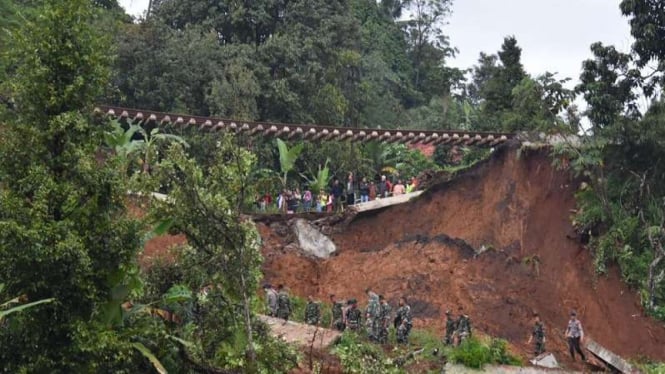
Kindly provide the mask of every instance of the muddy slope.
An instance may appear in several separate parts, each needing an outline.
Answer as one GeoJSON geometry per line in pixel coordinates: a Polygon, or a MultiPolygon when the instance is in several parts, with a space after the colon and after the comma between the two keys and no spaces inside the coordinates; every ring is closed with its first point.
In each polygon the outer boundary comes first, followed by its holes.
{"type": "Polygon", "coordinates": [[[354,297],[364,301],[363,290],[369,286],[393,302],[401,295],[407,296],[413,308],[416,326],[442,330],[444,309],[463,306],[477,329],[507,339],[525,354],[532,349],[527,344],[531,311],[538,310],[546,324],[548,339],[547,348],[562,357],[565,350],[563,335],[569,310],[576,309],[588,335],[620,355],[636,358],[642,356],[665,361],[665,329],[662,324],[644,316],[635,292],[624,285],[614,268],[607,277],[594,276],[591,256],[577,242],[566,237],[571,233],[570,210],[574,208],[574,192],[577,186],[566,174],[554,170],[545,151],[519,155],[515,149],[504,148],[486,162],[451,182],[438,185],[424,194],[416,201],[359,216],[343,231],[332,236],[340,251],[335,257],[325,261],[313,260],[303,255],[273,228],[258,224],[264,240],[264,271],[267,281],[288,285],[293,293],[303,296],[311,294],[324,301],[331,292],[345,298],[354,297]],[[473,251],[482,246],[490,249],[477,257],[473,251]]]}

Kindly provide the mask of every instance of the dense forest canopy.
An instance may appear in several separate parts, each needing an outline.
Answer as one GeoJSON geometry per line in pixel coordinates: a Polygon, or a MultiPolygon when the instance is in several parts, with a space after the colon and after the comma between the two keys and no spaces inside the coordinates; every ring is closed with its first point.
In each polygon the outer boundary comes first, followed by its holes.
{"type": "MultiPolygon", "coordinates": [[[[132,20],[114,0],[0,0],[0,268],[0,302],[15,297],[50,301],[0,322],[0,360],[8,371],[133,372],[164,366],[173,371],[221,372],[236,369],[259,372],[287,371],[296,359],[292,349],[268,337],[265,326],[256,320],[260,258],[256,229],[239,215],[254,196],[306,183],[325,186],[332,176],[343,178],[350,172],[371,178],[387,173],[410,178],[425,170],[450,167],[454,162],[450,147],[438,146],[432,159],[406,146],[341,143],[303,144],[287,170],[280,170],[280,154],[274,141],[207,136],[187,128],[164,133],[154,129],[126,128],[90,118],[95,103],[252,120],[340,125],[349,127],[489,130],[554,134],[579,134],[578,141],[553,146],[553,160],[586,182],[579,192],[575,225],[588,239],[598,273],[617,263],[625,280],[639,292],[646,311],[665,321],[665,104],[661,101],[665,77],[665,8],[660,0],[621,0],[620,9],[630,23],[634,44],[629,52],[595,42],[574,90],[569,88],[569,79],[546,71],[532,77],[522,65],[520,41],[508,34],[496,51],[481,52],[476,65],[464,70],[449,65],[457,50],[446,35],[445,22],[452,17],[452,0],[265,0],[244,1],[152,0],[146,19],[132,20]],[[136,259],[144,236],[168,230],[184,233],[190,242],[179,263],[141,272],[136,259]],[[126,212],[126,190],[161,191],[178,196],[178,203],[157,205],[141,220],[126,212]],[[183,323],[149,317],[166,309],[183,317],[183,323]],[[588,106],[582,113],[573,103],[580,97],[588,106]]],[[[487,156],[486,152],[460,149],[466,164],[487,156]]]]}

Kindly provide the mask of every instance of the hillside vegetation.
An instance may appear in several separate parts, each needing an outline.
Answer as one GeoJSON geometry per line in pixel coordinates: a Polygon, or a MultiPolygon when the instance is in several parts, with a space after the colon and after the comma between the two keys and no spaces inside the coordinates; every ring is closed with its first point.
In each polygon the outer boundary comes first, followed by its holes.
{"type": "Polygon", "coordinates": [[[556,167],[585,183],[568,206],[576,209],[575,230],[586,240],[584,271],[608,282],[619,273],[646,313],[665,321],[665,182],[665,105],[661,100],[665,70],[665,14],[659,1],[623,0],[620,5],[636,41],[627,53],[595,42],[576,87],[569,90],[566,79],[547,72],[529,75],[522,66],[520,41],[508,35],[496,50],[481,54],[476,65],[466,70],[451,67],[457,46],[446,35],[445,22],[454,16],[452,0],[261,0],[249,1],[153,0],[144,18],[131,19],[114,0],[0,0],[0,273],[0,361],[9,372],[288,372],[298,360],[293,348],[271,338],[255,315],[263,309],[256,292],[263,275],[258,228],[241,213],[253,208],[258,196],[307,185],[327,187],[334,176],[343,180],[352,172],[356,177],[410,179],[425,171],[458,169],[488,157],[489,151],[439,145],[428,158],[423,152],[401,145],[342,143],[301,143],[207,134],[194,129],[141,128],[92,116],[94,105],[102,103],[174,112],[252,120],[339,125],[350,127],[491,130],[581,134],[580,144],[559,144],[551,153],[556,167]],[[187,241],[164,265],[141,268],[138,262],[146,239],[169,232],[187,241]],[[146,196],[156,190],[176,198],[151,201],[146,196]],[[589,107],[583,113],[571,104],[579,96],[589,107]]]}

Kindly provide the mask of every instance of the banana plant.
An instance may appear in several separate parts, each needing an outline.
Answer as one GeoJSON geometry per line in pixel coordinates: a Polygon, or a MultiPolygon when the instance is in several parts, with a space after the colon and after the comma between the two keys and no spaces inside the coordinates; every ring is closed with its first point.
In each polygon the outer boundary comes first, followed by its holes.
{"type": "Polygon", "coordinates": [[[122,126],[119,121],[115,120],[111,122],[111,129],[104,134],[104,140],[107,146],[112,149],[115,154],[122,157],[126,160],[126,169],[134,155],[139,154],[142,161],[142,172],[146,173],[149,171],[151,163],[151,157],[157,144],[170,141],[180,143],[186,148],[190,146],[182,137],[171,134],[160,133],[160,129],[157,127],[148,132],[140,126],[131,124],[126,131],[122,126]],[[133,139],[137,133],[141,135],[142,140],[133,139]]]}
{"type": "Polygon", "coordinates": [[[292,171],[295,165],[296,161],[303,149],[303,142],[295,145],[289,149],[285,142],[278,138],[277,143],[279,153],[280,165],[281,173],[280,180],[284,188],[288,187],[287,186],[287,181],[288,173],[292,171]]]}
{"type": "Polygon", "coordinates": [[[139,125],[130,125],[126,131],[118,121],[114,119],[111,123],[111,130],[104,132],[104,139],[106,146],[110,148],[117,155],[124,157],[129,157],[130,154],[134,153],[141,148],[141,144],[144,141],[138,140],[133,140],[134,135],[142,129],[139,125]]]}
{"type": "Polygon", "coordinates": [[[305,175],[301,173],[300,175],[308,182],[311,191],[315,194],[317,194],[324,190],[328,184],[330,180],[330,174],[328,164],[330,160],[326,159],[324,166],[319,165],[318,169],[317,174],[310,179],[305,175]]]}

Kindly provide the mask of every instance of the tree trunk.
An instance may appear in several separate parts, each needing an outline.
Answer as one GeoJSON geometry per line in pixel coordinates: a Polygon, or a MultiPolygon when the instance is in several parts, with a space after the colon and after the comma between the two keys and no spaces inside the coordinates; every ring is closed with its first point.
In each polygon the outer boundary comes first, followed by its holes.
{"type": "Polygon", "coordinates": [[[246,352],[247,354],[249,363],[248,372],[256,372],[257,366],[256,367],[257,362],[256,355],[253,344],[253,330],[251,324],[251,307],[247,293],[247,288],[245,279],[245,275],[240,276],[242,288],[243,306],[244,312],[245,328],[247,336],[248,347],[246,352]]]}
{"type": "MultiPolygon", "coordinates": [[[[647,283],[647,287],[649,296],[648,307],[652,311],[655,306],[656,289],[659,282],[660,275],[657,275],[657,268],[660,263],[665,257],[665,249],[659,237],[656,239],[649,229],[648,234],[648,238],[654,252],[654,258],[650,264],[649,269],[647,283]]],[[[662,232],[657,236],[661,237],[662,232]]],[[[661,226],[660,230],[663,230],[661,226]]]]}

